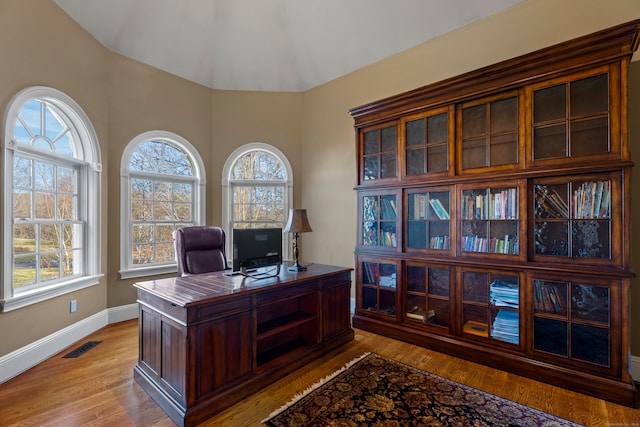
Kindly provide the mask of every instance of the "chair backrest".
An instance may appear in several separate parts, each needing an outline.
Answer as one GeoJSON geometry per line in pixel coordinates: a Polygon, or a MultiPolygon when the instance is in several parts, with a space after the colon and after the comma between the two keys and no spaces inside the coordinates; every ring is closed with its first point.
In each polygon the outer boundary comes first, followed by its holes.
{"type": "Polygon", "coordinates": [[[189,227],[178,228],[174,232],[174,242],[179,276],[183,276],[224,270],[229,268],[227,263],[225,245],[226,236],[224,231],[221,227],[207,226],[193,226],[189,227]]]}

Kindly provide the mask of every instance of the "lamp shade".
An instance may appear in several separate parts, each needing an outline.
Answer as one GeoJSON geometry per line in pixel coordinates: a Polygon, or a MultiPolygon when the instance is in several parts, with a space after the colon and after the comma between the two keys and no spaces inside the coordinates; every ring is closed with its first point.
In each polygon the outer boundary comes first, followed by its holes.
{"type": "Polygon", "coordinates": [[[298,233],[311,232],[312,229],[308,221],[306,209],[290,209],[287,223],[283,231],[287,232],[298,233]]]}

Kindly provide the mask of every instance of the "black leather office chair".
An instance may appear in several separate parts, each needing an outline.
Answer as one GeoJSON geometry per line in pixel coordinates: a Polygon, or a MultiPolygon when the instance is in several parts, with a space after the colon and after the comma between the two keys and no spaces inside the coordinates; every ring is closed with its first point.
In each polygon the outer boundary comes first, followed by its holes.
{"type": "Polygon", "coordinates": [[[174,242],[179,276],[184,276],[224,270],[229,268],[227,263],[225,247],[226,234],[222,228],[213,226],[192,226],[188,227],[179,228],[174,231],[174,242]]]}

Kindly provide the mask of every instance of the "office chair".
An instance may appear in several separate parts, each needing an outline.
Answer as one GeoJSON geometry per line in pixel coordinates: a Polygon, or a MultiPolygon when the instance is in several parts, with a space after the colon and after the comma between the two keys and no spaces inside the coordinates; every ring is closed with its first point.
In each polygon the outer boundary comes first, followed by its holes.
{"type": "Polygon", "coordinates": [[[173,233],[177,264],[179,276],[184,276],[224,270],[229,268],[226,257],[225,244],[226,235],[224,230],[220,227],[208,226],[191,226],[176,229],[173,233]]]}

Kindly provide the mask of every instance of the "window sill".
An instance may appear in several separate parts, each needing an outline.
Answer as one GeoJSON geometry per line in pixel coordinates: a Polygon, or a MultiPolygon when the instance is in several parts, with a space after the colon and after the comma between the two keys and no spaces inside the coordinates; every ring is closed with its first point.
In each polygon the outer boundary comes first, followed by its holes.
{"type": "Polygon", "coordinates": [[[177,273],[177,264],[172,264],[170,265],[149,266],[143,267],[133,268],[126,270],[121,270],[119,273],[121,279],[126,279],[143,277],[157,275],[169,274],[173,273],[177,273]]]}
{"type": "Polygon", "coordinates": [[[46,287],[42,287],[21,293],[8,299],[0,300],[1,312],[7,312],[18,309],[76,291],[99,284],[100,278],[104,275],[95,275],[93,276],[87,276],[72,280],[63,284],[57,284],[46,287]]]}

